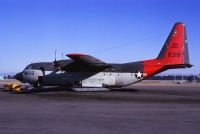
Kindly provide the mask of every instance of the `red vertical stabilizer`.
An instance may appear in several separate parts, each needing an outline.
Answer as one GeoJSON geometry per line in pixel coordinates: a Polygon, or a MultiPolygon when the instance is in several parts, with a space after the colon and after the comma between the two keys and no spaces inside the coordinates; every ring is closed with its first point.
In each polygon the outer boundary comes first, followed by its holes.
{"type": "Polygon", "coordinates": [[[187,43],[186,31],[185,24],[181,23],[176,23],[170,33],[164,45],[157,58],[152,60],[148,60],[144,61],[144,73],[148,74],[146,76],[148,77],[166,70],[168,69],[179,68],[191,67],[193,65],[190,65],[189,60],[188,48],[187,43]]]}

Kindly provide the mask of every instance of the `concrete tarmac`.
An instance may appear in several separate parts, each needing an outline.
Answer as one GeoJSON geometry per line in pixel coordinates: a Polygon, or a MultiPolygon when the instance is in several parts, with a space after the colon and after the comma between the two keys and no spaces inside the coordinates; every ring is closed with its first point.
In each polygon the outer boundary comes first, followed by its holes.
{"type": "Polygon", "coordinates": [[[104,92],[74,92],[66,90],[49,90],[45,92],[38,92],[22,94],[16,94],[4,91],[0,88],[0,133],[3,134],[77,134],[199,134],[200,130],[200,85],[149,85],[137,84],[121,90],[108,91],[104,92]]]}

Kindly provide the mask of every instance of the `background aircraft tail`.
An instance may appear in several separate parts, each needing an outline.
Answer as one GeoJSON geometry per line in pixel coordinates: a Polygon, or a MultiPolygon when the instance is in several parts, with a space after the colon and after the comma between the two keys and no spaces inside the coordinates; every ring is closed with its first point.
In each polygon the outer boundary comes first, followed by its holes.
{"type": "Polygon", "coordinates": [[[168,69],[181,68],[188,68],[192,66],[189,61],[189,57],[188,48],[186,31],[185,24],[181,23],[175,23],[175,24],[170,33],[166,41],[157,58],[156,59],[144,61],[144,72],[147,72],[147,76],[151,76],[155,74],[159,73],[168,69]]]}

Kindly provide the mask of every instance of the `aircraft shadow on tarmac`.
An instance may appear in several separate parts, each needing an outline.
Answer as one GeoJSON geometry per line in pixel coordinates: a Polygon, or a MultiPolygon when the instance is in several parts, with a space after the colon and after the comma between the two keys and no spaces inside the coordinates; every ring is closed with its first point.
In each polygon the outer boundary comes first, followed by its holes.
{"type": "Polygon", "coordinates": [[[109,91],[116,92],[138,92],[139,90],[140,89],[132,88],[122,88],[118,89],[112,89],[109,91]]]}
{"type": "MultiPolygon", "coordinates": [[[[54,87],[52,88],[41,88],[37,89],[35,88],[31,90],[25,90],[20,93],[21,94],[28,94],[35,93],[50,92],[77,92],[73,90],[70,88],[58,87],[54,87]]],[[[127,88],[123,88],[121,89],[112,89],[108,92],[138,92],[140,90],[136,89],[127,88]]],[[[85,91],[88,92],[106,92],[108,91],[85,91]]]]}
{"type": "MultiPolygon", "coordinates": [[[[128,88],[130,87],[119,89],[113,89],[109,91],[98,91],[76,92],[69,88],[57,87],[50,87],[52,88],[37,89],[29,90],[25,90],[19,94],[30,94],[35,95],[39,97],[50,99],[66,100],[70,101],[71,100],[88,100],[115,101],[129,101],[150,102],[163,102],[167,103],[168,102],[173,103],[177,102],[178,103],[199,103],[200,101],[200,93],[199,89],[160,89],[160,90],[152,88],[148,88],[148,90],[144,90],[139,88],[128,88]]],[[[3,92],[6,90],[1,89],[0,91],[3,92]]],[[[10,92],[11,94],[15,94],[14,92],[10,92]]]]}
{"type": "Polygon", "coordinates": [[[22,94],[28,94],[35,93],[50,92],[61,92],[66,91],[71,92],[73,91],[69,88],[55,87],[52,87],[48,88],[34,88],[30,90],[24,90],[21,92],[19,93],[22,94]]]}

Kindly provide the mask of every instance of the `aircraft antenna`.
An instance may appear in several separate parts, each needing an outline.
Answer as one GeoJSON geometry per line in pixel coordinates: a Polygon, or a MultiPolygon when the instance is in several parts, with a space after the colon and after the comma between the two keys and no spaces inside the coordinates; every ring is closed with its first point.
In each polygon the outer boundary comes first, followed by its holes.
{"type": "Polygon", "coordinates": [[[59,63],[57,61],[57,50],[55,48],[55,59],[53,63],[53,64],[56,69],[57,70],[59,66],[59,63]]]}
{"type": "Polygon", "coordinates": [[[55,48],[55,63],[57,60],[56,61],[57,56],[57,50],[55,48]]]}

